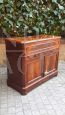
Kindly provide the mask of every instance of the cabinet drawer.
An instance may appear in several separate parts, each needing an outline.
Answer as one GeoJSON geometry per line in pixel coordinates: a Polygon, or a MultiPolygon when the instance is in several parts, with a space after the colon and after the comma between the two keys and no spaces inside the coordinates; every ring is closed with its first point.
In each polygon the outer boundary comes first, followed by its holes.
{"type": "Polygon", "coordinates": [[[59,42],[57,41],[51,41],[53,42],[41,43],[39,45],[39,43],[35,45],[31,44],[33,45],[28,46],[25,48],[26,52],[26,54],[32,53],[35,52],[39,52],[49,48],[55,47],[56,48],[60,47],[59,46],[59,42]]]}

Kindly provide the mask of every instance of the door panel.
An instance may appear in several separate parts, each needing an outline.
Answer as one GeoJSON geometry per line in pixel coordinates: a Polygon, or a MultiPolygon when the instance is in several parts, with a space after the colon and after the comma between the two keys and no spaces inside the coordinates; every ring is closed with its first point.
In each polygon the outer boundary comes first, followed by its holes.
{"type": "Polygon", "coordinates": [[[40,77],[41,73],[40,60],[39,56],[35,56],[37,57],[34,57],[30,59],[29,60],[28,64],[27,65],[27,82],[29,82],[36,79],[40,77]]]}
{"type": "Polygon", "coordinates": [[[44,60],[45,64],[45,72],[44,73],[45,75],[48,74],[48,73],[53,71],[57,69],[56,64],[57,66],[57,56],[58,58],[57,54],[49,54],[51,55],[46,55],[44,59],[45,61],[44,60]]]}

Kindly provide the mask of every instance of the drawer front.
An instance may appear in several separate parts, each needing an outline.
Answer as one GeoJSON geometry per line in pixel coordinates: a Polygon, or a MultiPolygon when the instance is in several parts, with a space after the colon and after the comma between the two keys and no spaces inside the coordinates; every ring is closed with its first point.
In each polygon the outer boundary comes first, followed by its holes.
{"type": "Polygon", "coordinates": [[[43,43],[44,42],[40,43],[36,44],[37,45],[34,44],[27,46],[25,49],[26,54],[35,53],[33,52],[38,52],[48,49],[48,48],[51,49],[54,47],[55,48],[59,48],[59,41],[58,40],[56,41],[49,42],[43,43]]]}

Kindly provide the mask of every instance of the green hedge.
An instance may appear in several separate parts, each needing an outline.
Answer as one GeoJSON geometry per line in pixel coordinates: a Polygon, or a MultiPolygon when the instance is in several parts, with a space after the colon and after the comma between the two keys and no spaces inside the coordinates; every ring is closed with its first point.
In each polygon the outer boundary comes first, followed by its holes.
{"type": "Polygon", "coordinates": [[[0,27],[6,30],[7,33],[11,35],[20,36],[24,36],[25,34],[30,35],[34,35],[35,33],[44,34],[48,34],[59,35],[61,31],[64,31],[65,29],[65,0],[0,0],[0,27]]]}

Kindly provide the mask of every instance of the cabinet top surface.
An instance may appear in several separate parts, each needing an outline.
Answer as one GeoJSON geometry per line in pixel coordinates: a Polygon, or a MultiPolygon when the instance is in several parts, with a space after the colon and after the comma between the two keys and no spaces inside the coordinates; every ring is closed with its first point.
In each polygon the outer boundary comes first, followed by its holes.
{"type": "Polygon", "coordinates": [[[46,35],[38,35],[36,36],[21,37],[17,37],[13,38],[8,38],[5,40],[9,40],[13,42],[28,43],[40,41],[43,41],[56,39],[60,39],[61,37],[62,36],[58,36],[46,35]]]}

